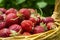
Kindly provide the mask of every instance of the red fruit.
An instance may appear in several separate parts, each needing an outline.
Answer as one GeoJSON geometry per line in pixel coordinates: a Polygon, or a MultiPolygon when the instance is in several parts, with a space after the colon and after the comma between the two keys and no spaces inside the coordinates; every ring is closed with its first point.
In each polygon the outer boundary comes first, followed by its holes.
{"type": "Polygon", "coordinates": [[[38,25],[42,22],[41,21],[40,17],[37,17],[36,22],[37,26],[38,25]]]}
{"type": "Polygon", "coordinates": [[[0,32],[0,37],[9,37],[11,33],[9,29],[5,28],[3,29],[1,29],[0,32]]]}
{"type": "Polygon", "coordinates": [[[6,24],[9,26],[13,24],[14,24],[18,23],[18,19],[16,14],[11,13],[7,15],[6,18],[6,24]]]}
{"type": "Polygon", "coordinates": [[[35,13],[36,11],[33,9],[27,9],[30,10],[31,13],[35,13]]]}
{"type": "Polygon", "coordinates": [[[3,16],[0,15],[0,20],[4,20],[3,16]]]}
{"type": "Polygon", "coordinates": [[[3,21],[7,20],[6,19],[6,14],[2,14],[3,18],[3,21]]]}
{"type": "Polygon", "coordinates": [[[23,8],[19,10],[19,14],[20,13],[26,18],[24,19],[29,19],[30,18],[30,14],[31,14],[29,10],[25,8],[23,8]]]}
{"type": "Polygon", "coordinates": [[[25,36],[27,36],[32,35],[28,32],[24,32],[23,35],[25,36]]]}
{"type": "Polygon", "coordinates": [[[16,14],[17,12],[17,10],[13,8],[8,9],[5,13],[8,14],[12,13],[16,14]]]}
{"type": "Polygon", "coordinates": [[[33,22],[35,25],[39,25],[41,21],[40,17],[35,17],[37,18],[32,17],[31,16],[29,20],[33,22]]]}
{"type": "Polygon", "coordinates": [[[52,22],[51,22],[47,24],[47,29],[49,30],[56,27],[56,25],[52,22]]]}
{"type": "Polygon", "coordinates": [[[32,19],[32,20],[34,19],[36,21],[36,25],[39,25],[41,21],[40,16],[39,14],[35,14],[33,12],[30,17],[31,17],[30,21],[32,19]],[[33,19],[32,18],[33,18],[33,19]]]}
{"type": "Polygon", "coordinates": [[[7,14],[0,14],[0,21],[5,21],[6,15],[7,14]]]}
{"type": "Polygon", "coordinates": [[[32,21],[28,20],[23,20],[25,21],[22,21],[21,25],[23,30],[29,32],[31,32],[33,25],[32,21]]]}
{"type": "Polygon", "coordinates": [[[14,31],[18,32],[22,30],[21,26],[17,24],[14,24],[9,27],[10,30],[14,30],[14,31]]]}
{"type": "Polygon", "coordinates": [[[3,29],[4,28],[6,23],[4,22],[0,22],[0,29],[3,29]]]}
{"type": "Polygon", "coordinates": [[[50,17],[45,17],[47,18],[42,19],[42,22],[46,23],[53,22],[54,22],[54,19],[50,17]]]}
{"type": "Polygon", "coordinates": [[[36,23],[36,19],[32,17],[30,17],[29,20],[32,21],[35,25],[36,23]]]}
{"type": "Polygon", "coordinates": [[[44,28],[41,26],[36,26],[33,31],[34,34],[39,33],[40,33],[44,32],[44,28]]]}
{"type": "Polygon", "coordinates": [[[0,8],[0,11],[4,13],[6,12],[6,9],[4,8],[0,8]]]}

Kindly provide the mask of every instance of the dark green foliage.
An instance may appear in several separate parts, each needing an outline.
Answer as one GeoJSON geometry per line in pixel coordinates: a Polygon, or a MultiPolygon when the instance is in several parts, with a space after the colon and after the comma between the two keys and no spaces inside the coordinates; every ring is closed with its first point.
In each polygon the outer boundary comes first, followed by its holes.
{"type": "Polygon", "coordinates": [[[19,10],[21,8],[32,8],[37,9],[40,14],[39,8],[41,8],[43,11],[43,16],[51,16],[54,8],[54,4],[55,0],[0,0],[0,7],[3,7],[7,9],[11,8],[15,8],[19,10]]]}

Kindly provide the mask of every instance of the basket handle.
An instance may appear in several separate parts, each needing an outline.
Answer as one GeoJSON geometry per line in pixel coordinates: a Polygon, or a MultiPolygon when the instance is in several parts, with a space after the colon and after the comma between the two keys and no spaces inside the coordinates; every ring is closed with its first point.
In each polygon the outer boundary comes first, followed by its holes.
{"type": "Polygon", "coordinates": [[[55,21],[59,21],[60,23],[60,0],[56,0],[55,3],[55,8],[52,16],[51,16],[55,21]]]}

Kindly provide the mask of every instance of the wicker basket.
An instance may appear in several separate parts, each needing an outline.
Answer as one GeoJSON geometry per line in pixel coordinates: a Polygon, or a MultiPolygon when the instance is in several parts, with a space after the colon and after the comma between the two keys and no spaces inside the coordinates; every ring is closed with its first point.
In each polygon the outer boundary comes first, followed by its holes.
{"type": "Polygon", "coordinates": [[[28,36],[20,36],[22,35],[18,36],[10,37],[4,38],[0,38],[0,40],[60,40],[60,7],[59,3],[60,5],[60,0],[56,0],[55,7],[55,9],[52,16],[50,17],[54,18],[55,22],[55,23],[57,26],[55,29],[51,30],[48,31],[43,33],[35,34],[28,36]]]}

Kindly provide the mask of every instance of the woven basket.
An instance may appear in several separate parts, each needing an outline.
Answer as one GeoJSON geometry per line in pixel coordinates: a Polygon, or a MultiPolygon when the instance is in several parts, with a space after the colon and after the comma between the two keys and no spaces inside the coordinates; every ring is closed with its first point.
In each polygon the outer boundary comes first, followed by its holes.
{"type": "Polygon", "coordinates": [[[0,40],[60,40],[60,7],[59,3],[60,5],[60,0],[56,0],[55,4],[55,8],[52,16],[50,17],[54,18],[55,22],[55,24],[58,26],[56,28],[43,33],[35,34],[28,36],[20,36],[22,35],[18,36],[10,37],[4,38],[0,38],[0,40]]]}

